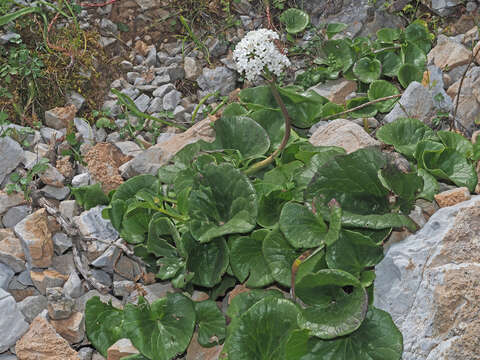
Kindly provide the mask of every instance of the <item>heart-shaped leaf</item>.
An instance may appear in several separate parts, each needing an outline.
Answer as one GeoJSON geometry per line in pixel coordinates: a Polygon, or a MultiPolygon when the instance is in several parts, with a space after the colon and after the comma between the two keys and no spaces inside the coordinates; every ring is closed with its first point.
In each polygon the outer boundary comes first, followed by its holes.
{"type": "Polygon", "coordinates": [[[296,248],[308,248],[317,247],[323,245],[324,238],[327,232],[327,226],[320,215],[315,214],[304,206],[294,202],[285,203],[280,215],[279,225],[281,230],[291,245],[296,248]]]}
{"type": "Polygon", "coordinates": [[[280,360],[288,360],[285,356],[285,344],[291,333],[297,326],[298,307],[291,301],[284,299],[268,296],[258,301],[254,304],[243,314],[239,318],[235,318],[231,323],[228,330],[228,335],[225,344],[225,348],[229,356],[229,360],[250,360],[254,359],[263,360],[271,359],[280,360]]]}
{"type": "Polygon", "coordinates": [[[347,272],[340,270],[325,269],[317,272],[303,276],[296,284],[296,294],[305,304],[310,305],[301,311],[301,315],[298,319],[298,323],[301,328],[309,330],[315,336],[324,339],[331,339],[349,334],[358,329],[364,320],[367,311],[368,303],[367,293],[356,278],[347,272]]]}
{"type": "Polygon", "coordinates": [[[403,339],[401,333],[392,321],[391,317],[388,313],[370,306],[364,321],[359,329],[347,336],[325,341],[315,337],[310,337],[308,331],[293,331],[286,345],[286,357],[289,360],[353,360],[401,360],[403,349],[403,339]]]}
{"type": "Polygon", "coordinates": [[[254,228],[258,211],[256,193],[253,186],[245,175],[228,163],[224,163],[219,165],[211,164],[206,165],[195,181],[194,187],[189,196],[189,213],[190,217],[189,226],[191,233],[197,241],[208,242],[217,237],[228,234],[249,232],[254,228]]]}
{"type": "Polygon", "coordinates": [[[353,66],[353,71],[356,77],[361,81],[365,83],[370,83],[375,80],[379,78],[381,74],[381,63],[378,59],[374,59],[366,57],[363,57],[356,62],[354,68],[353,66]]]}
{"type": "Polygon", "coordinates": [[[189,343],[192,336],[195,324],[195,310],[192,301],[184,295],[177,293],[168,293],[165,297],[157,300],[149,304],[140,296],[138,306],[127,304],[124,311],[124,331],[135,347],[145,356],[153,360],[169,360],[185,351],[189,343]]]}
{"type": "Polygon", "coordinates": [[[107,349],[117,341],[122,338],[125,337],[123,329],[124,315],[122,310],[115,308],[111,304],[106,304],[100,301],[100,297],[96,296],[87,301],[85,309],[85,325],[87,337],[95,348],[104,356],[107,357],[107,349]]]}
{"type": "Polygon", "coordinates": [[[226,334],[226,322],[225,318],[215,302],[211,300],[205,300],[194,304],[196,316],[196,321],[198,328],[198,341],[201,346],[206,347],[211,347],[217,345],[222,344],[226,334]]]}
{"type": "MultiPolygon", "coordinates": [[[[376,80],[371,83],[369,87],[368,93],[368,97],[370,101],[385,97],[399,94],[398,89],[391,83],[384,80],[376,80]]],[[[392,98],[394,99],[387,100],[374,104],[377,109],[382,113],[389,112],[393,107],[398,100],[398,98],[392,98]]]]}

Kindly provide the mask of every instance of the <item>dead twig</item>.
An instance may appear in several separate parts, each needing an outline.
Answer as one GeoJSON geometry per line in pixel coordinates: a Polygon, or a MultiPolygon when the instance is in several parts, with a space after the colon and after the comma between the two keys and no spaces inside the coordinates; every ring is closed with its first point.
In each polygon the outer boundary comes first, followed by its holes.
{"type": "Polygon", "coordinates": [[[480,46],[478,46],[478,49],[474,52],[475,47],[472,48],[472,51],[470,59],[468,64],[465,70],[462,75],[457,93],[456,98],[455,108],[453,114],[453,120],[450,124],[450,130],[455,130],[455,122],[457,117],[457,113],[459,104],[459,101],[463,84],[463,83],[468,72],[475,59],[479,53],[480,51],[480,46]]]}

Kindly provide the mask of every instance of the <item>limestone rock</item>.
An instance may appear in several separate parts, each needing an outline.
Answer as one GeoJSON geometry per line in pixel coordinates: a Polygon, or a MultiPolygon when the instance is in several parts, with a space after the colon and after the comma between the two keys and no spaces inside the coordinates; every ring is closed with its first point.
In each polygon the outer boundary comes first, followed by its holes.
{"type": "Polygon", "coordinates": [[[3,225],[7,228],[12,228],[20,221],[31,213],[32,209],[30,206],[26,205],[19,205],[21,206],[16,206],[9,209],[5,214],[2,219],[2,221],[3,225]]]}
{"type": "Polygon", "coordinates": [[[24,159],[24,152],[21,146],[15,141],[9,137],[0,137],[0,154],[3,154],[0,158],[0,184],[3,182],[7,175],[11,173],[24,159]]]}
{"type": "Polygon", "coordinates": [[[72,298],[77,298],[83,295],[84,291],[81,280],[80,279],[78,275],[75,271],[73,271],[64,285],[64,293],[68,296],[72,298]]]}
{"type": "Polygon", "coordinates": [[[90,291],[83,295],[77,299],[76,300],[75,311],[77,311],[83,313],[85,309],[86,302],[90,299],[95,296],[99,296],[101,301],[105,303],[112,301],[112,305],[117,308],[122,309],[123,307],[122,303],[116,298],[113,296],[109,294],[102,294],[96,290],[90,290],[90,291]]]}
{"type": "Polygon", "coordinates": [[[15,272],[8,266],[3,263],[0,263],[0,288],[6,289],[8,288],[11,281],[15,274],[15,272]]]}
{"type": "Polygon", "coordinates": [[[48,302],[47,308],[50,319],[55,320],[61,320],[69,318],[71,316],[74,306],[74,301],[63,293],[63,289],[60,287],[52,287],[46,289],[46,293],[48,302]]]}
{"type": "Polygon", "coordinates": [[[21,239],[27,262],[36,267],[41,267],[45,268],[51,265],[54,252],[54,246],[48,224],[46,209],[39,209],[18,223],[14,228],[15,234],[21,239]]]}
{"type": "Polygon", "coordinates": [[[50,322],[59,334],[70,343],[73,344],[81,342],[83,340],[85,333],[84,314],[79,312],[74,312],[69,318],[60,320],[50,320],[50,322]]]}
{"type": "Polygon", "coordinates": [[[30,272],[31,279],[35,287],[39,290],[41,294],[46,295],[46,288],[60,287],[64,284],[68,277],[62,274],[55,270],[48,269],[41,272],[37,272],[33,271],[30,272]]]}
{"type": "Polygon", "coordinates": [[[322,126],[316,130],[309,140],[312,145],[317,146],[336,146],[343,147],[348,154],[362,148],[370,146],[378,146],[381,144],[374,139],[360,126],[350,121],[343,119],[337,119],[323,126],[322,126]]]}
{"type": "Polygon", "coordinates": [[[136,354],[139,354],[139,352],[133,345],[129,339],[119,339],[117,342],[108,348],[107,353],[107,360],[119,360],[123,358],[124,357],[136,354]]]}
{"type": "Polygon", "coordinates": [[[384,121],[390,123],[401,117],[407,117],[419,119],[428,124],[436,114],[435,104],[431,93],[421,84],[417,82],[410,83],[400,99],[389,113],[385,116],[384,121]]]}
{"type": "Polygon", "coordinates": [[[57,169],[49,164],[48,163],[48,168],[44,172],[40,174],[40,178],[44,184],[49,185],[56,187],[62,187],[64,186],[65,178],[57,169]]]}
{"type": "Polygon", "coordinates": [[[212,92],[219,91],[221,96],[225,96],[235,89],[237,77],[236,73],[223,66],[220,66],[213,69],[209,69],[208,67],[205,67],[201,76],[197,80],[199,87],[204,91],[212,92]]]}
{"type": "Polygon", "coordinates": [[[383,261],[376,267],[375,294],[375,306],[389,312],[405,338],[403,360],[449,360],[480,359],[478,351],[480,322],[478,315],[480,308],[480,295],[478,282],[480,277],[480,237],[480,196],[475,196],[470,200],[451,207],[442,208],[435,213],[421,230],[389,248],[383,261]]]}
{"type": "Polygon", "coordinates": [[[71,122],[73,122],[74,117],[77,111],[76,105],[71,104],[71,105],[64,107],[57,107],[52,109],[45,112],[45,124],[49,127],[59,130],[63,128],[67,128],[71,122]]]}
{"type": "Polygon", "coordinates": [[[451,70],[456,67],[461,66],[467,64],[470,60],[471,52],[464,46],[454,41],[448,37],[444,35],[439,35],[436,46],[430,51],[428,55],[428,59],[429,63],[434,63],[438,67],[443,70],[447,68],[451,70]]]}
{"type": "Polygon", "coordinates": [[[25,255],[20,241],[15,235],[11,229],[0,229],[0,262],[4,263],[13,269],[17,273],[25,270],[25,255]]]}
{"type": "Polygon", "coordinates": [[[22,193],[13,193],[9,195],[5,192],[1,190],[0,191],[0,215],[3,215],[6,211],[12,207],[14,207],[25,203],[26,202],[22,193]]]}
{"type": "Polygon", "coordinates": [[[47,308],[47,297],[40,295],[35,296],[31,296],[27,297],[17,304],[20,310],[25,317],[26,321],[30,323],[43,311],[47,308]]]}
{"type": "Polygon", "coordinates": [[[348,95],[357,90],[357,82],[341,78],[339,79],[330,81],[323,83],[318,84],[314,86],[309,89],[314,91],[320,95],[326,97],[332,102],[338,104],[344,104],[348,95]]]}
{"type": "Polygon", "coordinates": [[[167,140],[150,148],[138,155],[133,159],[126,163],[121,168],[123,177],[128,178],[141,174],[148,173],[153,175],[157,174],[159,168],[164,165],[180,150],[187,145],[200,140],[211,142],[214,140],[214,131],[211,125],[212,121],[209,119],[205,119],[196,124],[183,133],[176,134],[167,140]]]}
{"type": "Polygon", "coordinates": [[[439,193],[435,195],[435,199],[438,205],[442,208],[442,207],[453,206],[464,201],[467,201],[471,199],[471,197],[469,189],[465,187],[460,187],[462,188],[457,188],[449,190],[439,193]]]}
{"type": "Polygon", "coordinates": [[[1,353],[9,349],[28,329],[28,323],[25,322],[24,317],[17,306],[14,298],[7,292],[0,287],[0,334],[3,334],[0,337],[0,353],[1,353]]]}
{"type": "Polygon", "coordinates": [[[22,360],[80,360],[78,355],[69,345],[67,341],[57,334],[53,326],[49,324],[45,317],[39,314],[33,321],[28,331],[17,343],[15,348],[18,358],[22,360]]]}

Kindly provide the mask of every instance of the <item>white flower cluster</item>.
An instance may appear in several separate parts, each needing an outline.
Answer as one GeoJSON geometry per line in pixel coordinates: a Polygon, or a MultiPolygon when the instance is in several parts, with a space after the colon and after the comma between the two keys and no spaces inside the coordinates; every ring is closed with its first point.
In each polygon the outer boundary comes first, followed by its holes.
{"type": "Polygon", "coordinates": [[[256,76],[261,75],[265,68],[274,74],[279,76],[285,67],[290,65],[289,59],[279,51],[273,40],[280,38],[276,32],[266,29],[261,29],[248,32],[244,38],[238,43],[234,51],[233,56],[237,66],[237,71],[241,73],[245,72],[246,80],[253,81],[256,76]]]}

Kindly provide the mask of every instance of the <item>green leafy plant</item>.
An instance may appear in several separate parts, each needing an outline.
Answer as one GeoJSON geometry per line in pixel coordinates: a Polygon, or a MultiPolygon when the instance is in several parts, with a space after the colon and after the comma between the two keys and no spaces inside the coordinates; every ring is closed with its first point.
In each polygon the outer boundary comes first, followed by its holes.
{"type": "Polygon", "coordinates": [[[83,159],[80,149],[81,144],[80,142],[76,137],[75,133],[71,132],[66,135],[65,140],[66,140],[69,147],[68,149],[62,150],[61,154],[64,156],[69,156],[74,157],[72,158],[80,164],[85,165],[87,165],[86,164],[83,159]]]}
{"type": "Polygon", "coordinates": [[[289,34],[296,34],[302,32],[306,28],[309,23],[309,15],[302,10],[293,8],[289,8],[281,14],[280,18],[279,18],[281,22],[285,24],[286,30],[289,34]]]}
{"type": "Polygon", "coordinates": [[[10,176],[10,180],[12,183],[6,185],[5,190],[8,194],[15,192],[23,192],[25,199],[29,199],[31,191],[31,184],[35,177],[41,174],[47,170],[49,162],[48,158],[40,158],[36,164],[29,170],[28,170],[24,176],[17,172],[12,173],[10,176]]]}

